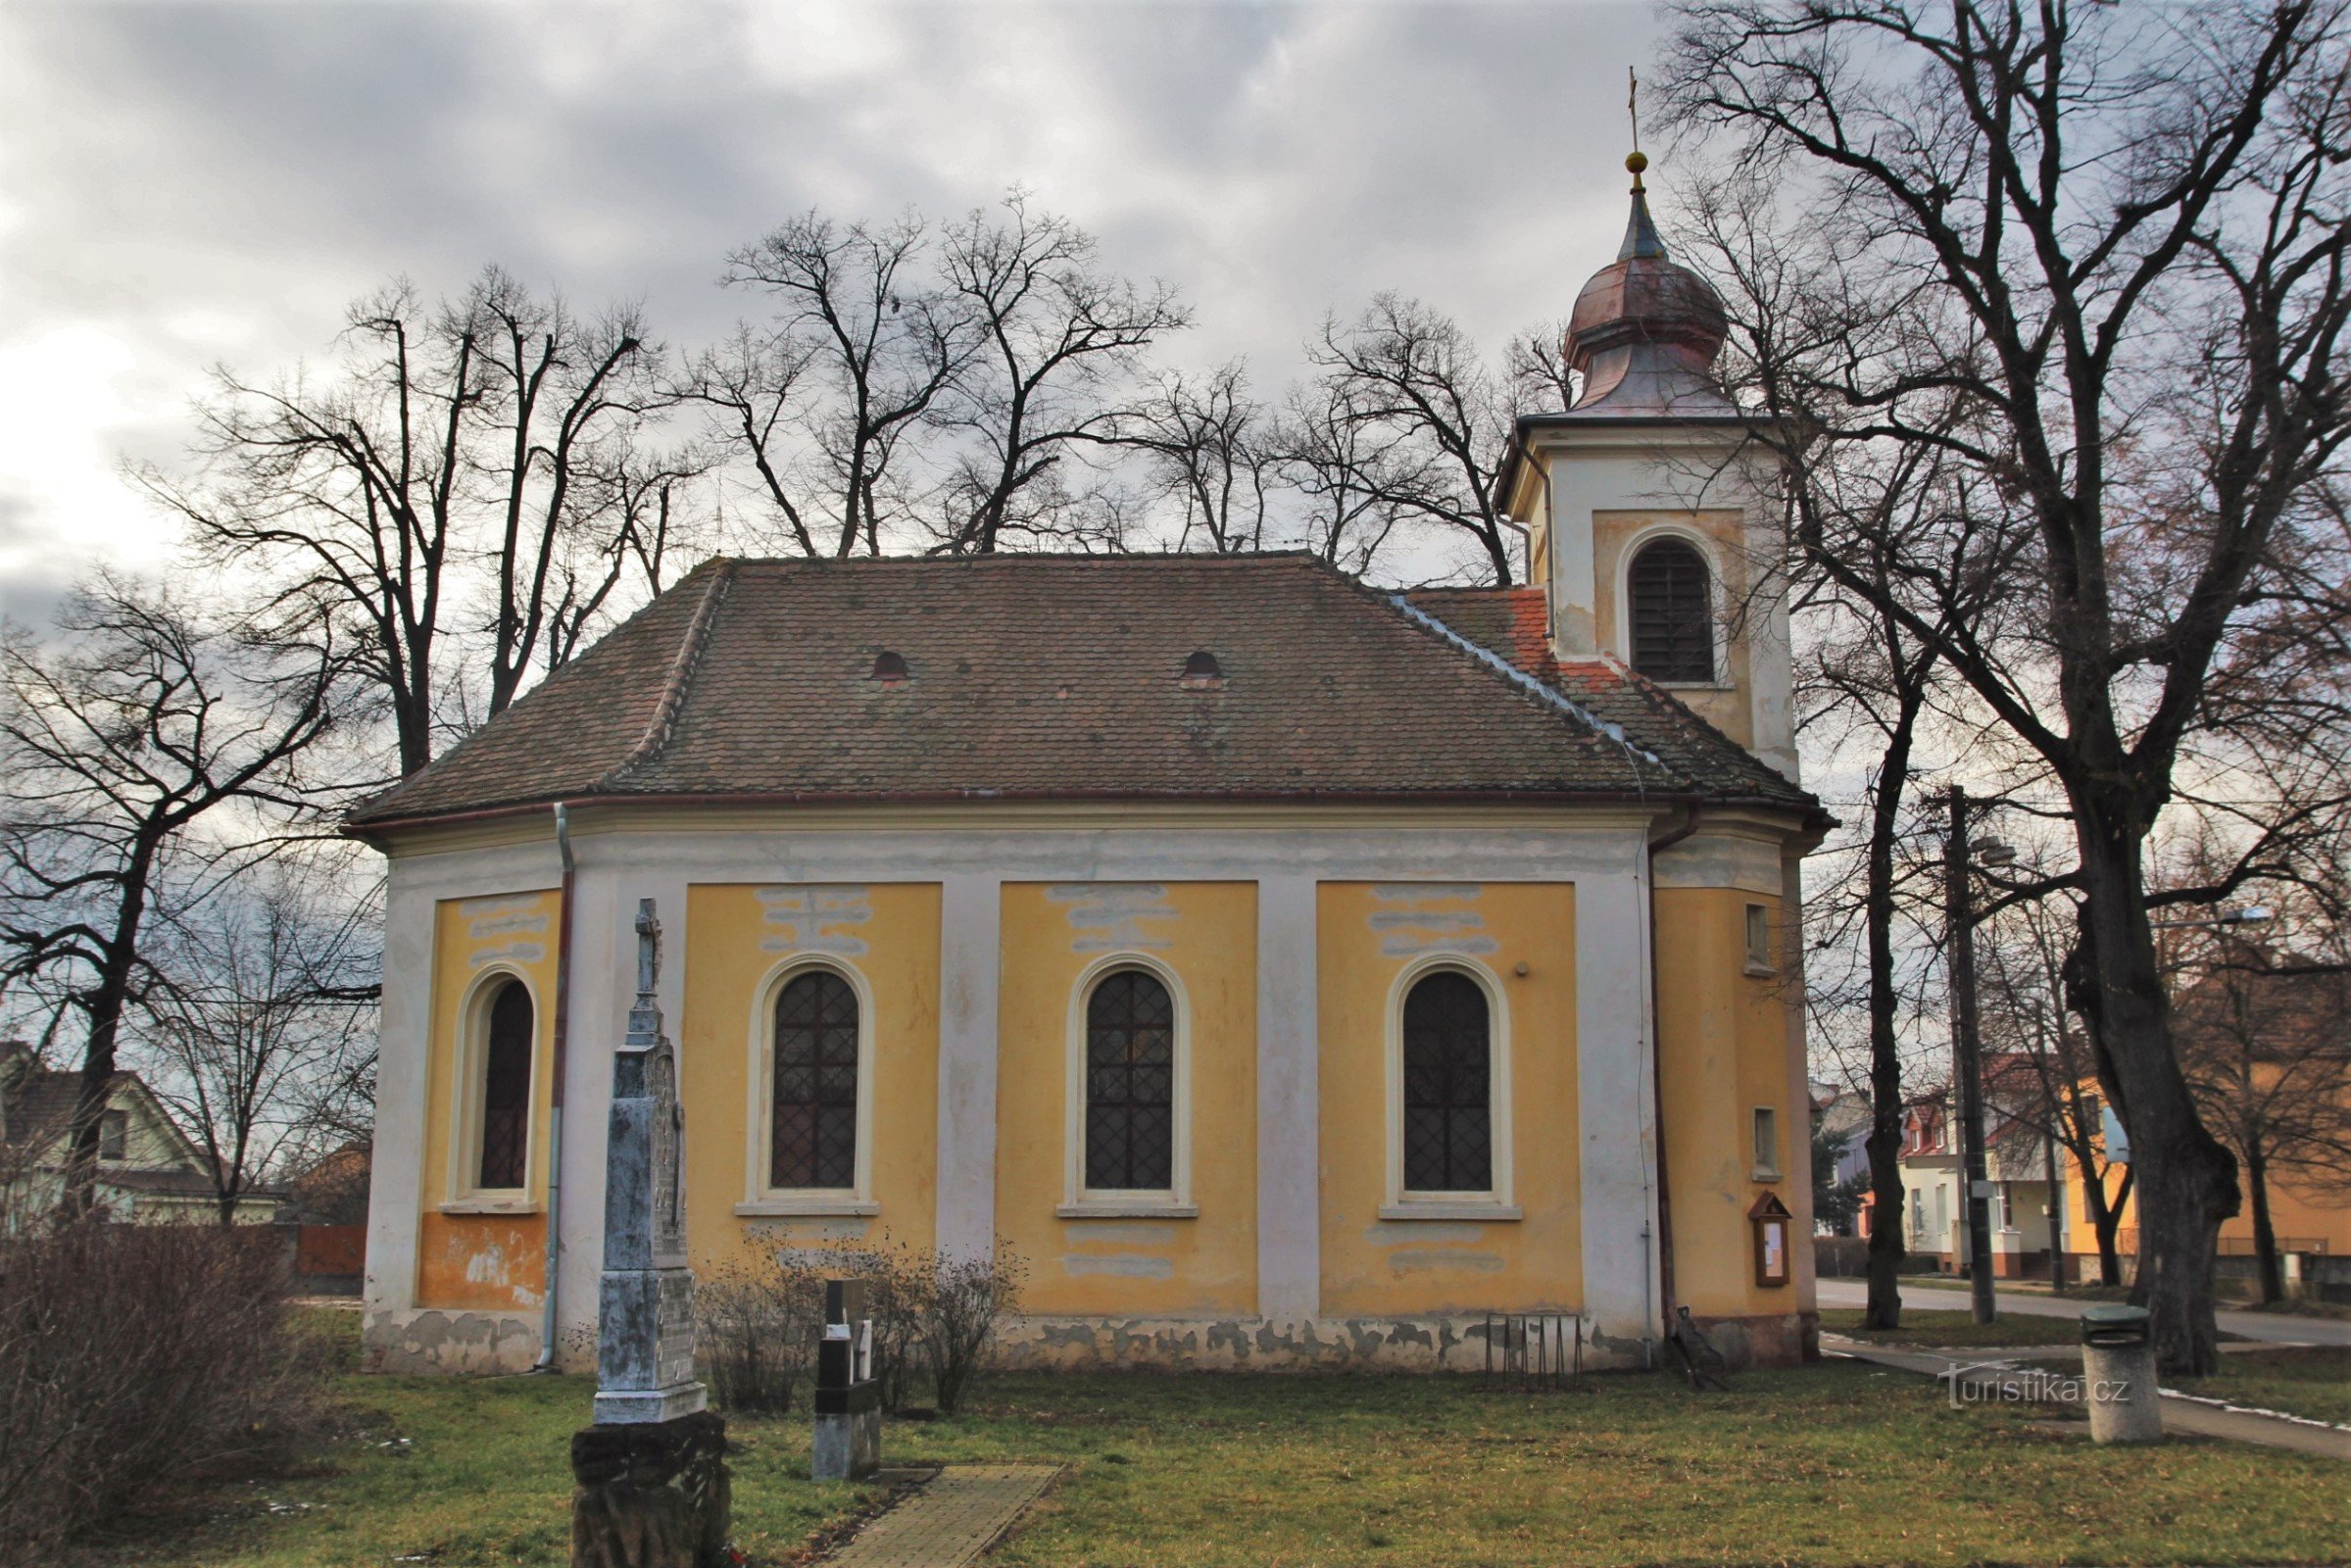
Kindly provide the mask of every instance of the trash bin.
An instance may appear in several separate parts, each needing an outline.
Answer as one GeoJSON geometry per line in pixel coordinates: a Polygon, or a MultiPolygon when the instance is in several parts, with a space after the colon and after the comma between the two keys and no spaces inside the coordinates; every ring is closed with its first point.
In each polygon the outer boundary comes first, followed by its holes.
{"type": "Polygon", "coordinates": [[[2131,1305],[2099,1305],[2086,1308],[2081,1315],[2083,1355],[2084,1391],[2092,1439],[2099,1443],[2137,1443],[2158,1441],[2163,1436],[2150,1313],[2144,1308],[2131,1305]]]}

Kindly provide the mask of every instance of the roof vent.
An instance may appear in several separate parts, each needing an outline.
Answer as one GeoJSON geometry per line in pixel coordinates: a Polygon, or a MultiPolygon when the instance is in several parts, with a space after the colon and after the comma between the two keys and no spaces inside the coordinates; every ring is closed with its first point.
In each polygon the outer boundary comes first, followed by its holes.
{"type": "Polygon", "coordinates": [[[1219,689],[1225,685],[1225,678],[1218,661],[1212,653],[1203,650],[1195,652],[1187,658],[1180,683],[1189,690],[1219,689]]]}
{"type": "Polygon", "coordinates": [[[907,683],[911,676],[906,659],[898,653],[884,650],[876,655],[870,678],[890,687],[901,686],[907,683]]]}

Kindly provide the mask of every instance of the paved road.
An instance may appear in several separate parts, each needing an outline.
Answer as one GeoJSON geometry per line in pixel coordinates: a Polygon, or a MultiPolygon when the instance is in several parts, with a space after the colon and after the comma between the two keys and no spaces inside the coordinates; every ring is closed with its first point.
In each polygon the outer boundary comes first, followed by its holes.
{"type": "MultiPolygon", "coordinates": [[[[2217,1314],[2219,1328],[2251,1341],[2351,1347],[2351,1321],[2293,1315],[2223,1310],[2217,1314]]],[[[2034,1293],[1994,1291],[1997,1312],[2077,1319],[2085,1302],[2034,1293]]],[[[1820,1279],[1817,1298],[1821,1306],[1857,1308],[1866,1304],[1866,1284],[1858,1279],[1820,1279]]],[[[1905,1304],[1917,1308],[1968,1309],[1968,1296],[1964,1291],[1919,1286],[1905,1292],[1905,1304]]]]}

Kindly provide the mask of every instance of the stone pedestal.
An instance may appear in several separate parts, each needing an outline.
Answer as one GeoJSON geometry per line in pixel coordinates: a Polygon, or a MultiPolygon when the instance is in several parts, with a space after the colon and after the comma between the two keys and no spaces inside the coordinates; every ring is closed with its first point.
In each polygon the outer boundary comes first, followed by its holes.
{"type": "Polygon", "coordinates": [[[818,1347],[813,1405],[814,1419],[811,1475],[817,1481],[857,1480],[873,1474],[880,1466],[881,1414],[878,1384],[872,1378],[872,1323],[868,1314],[866,1282],[835,1279],[826,1283],[825,1321],[818,1347]]]}
{"type": "Polygon", "coordinates": [[[706,1409],[706,1390],[695,1378],[693,1280],[685,1254],[682,1128],[674,1049],[663,1032],[657,995],[661,930],[651,900],[644,900],[638,916],[639,991],[627,1037],[613,1054],[613,1092],[608,1132],[604,1265],[600,1284],[599,1375],[593,1425],[573,1435],[572,1568],[715,1568],[729,1561],[730,1503],[723,1420],[706,1409]]]}
{"type": "Polygon", "coordinates": [[[592,1426],[574,1433],[570,1448],[574,1481],[570,1561],[573,1568],[721,1568],[730,1562],[731,1485],[724,1461],[724,1423],[715,1413],[704,1411],[661,1422],[592,1426]]]}

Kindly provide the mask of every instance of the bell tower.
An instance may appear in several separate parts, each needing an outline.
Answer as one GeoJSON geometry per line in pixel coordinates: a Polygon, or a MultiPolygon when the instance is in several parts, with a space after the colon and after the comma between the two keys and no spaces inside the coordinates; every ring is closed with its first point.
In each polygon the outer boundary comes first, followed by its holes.
{"type": "Polygon", "coordinates": [[[1642,178],[1648,160],[1637,150],[1625,162],[1633,177],[1630,216],[1616,259],[1593,274],[1577,297],[1562,349],[1581,385],[1570,409],[1522,416],[1500,487],[1510,514],[1530,528],[1530,576],[1545,591],[1553,653],[1563,662],[1610,661],[1654,681],[1788,778],[1797,777],[1791,708],[1791,668],[1781,560],[1783,530],[1778,461],[1753,417],[1726,395],[1715,368],[1730,325],[1720,296],[1700,275],[1672,259],[1651,219],[1642,178]]]}

